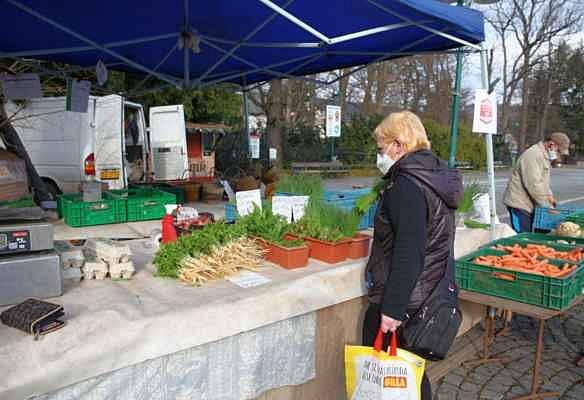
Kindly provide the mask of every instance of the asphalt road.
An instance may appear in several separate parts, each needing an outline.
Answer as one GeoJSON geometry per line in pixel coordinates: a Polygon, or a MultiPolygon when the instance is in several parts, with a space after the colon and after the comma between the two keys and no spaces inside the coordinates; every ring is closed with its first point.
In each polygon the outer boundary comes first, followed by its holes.
{"type": "MultiPolygon", "coordinates": [[[[560,205],[563,204],[584,208],[584,169],[580,168],[565,168],[554,168],[552,171],[551,183],[554,194],[560,205]]],[[[512,172],[508,170],[496,171],[495,184],[497,203],[497,211],[499,218],[503,221],[508,221],[509,217],[506,209],[502,202],[502,198],[509,178],[512,172]]],[[[327,188],[334,189],[348,189],[356,185],[371,186],[375,178],[367,177],[350,177],[346,178],[328,179],[325,183],[327,188]]],[[[486,172],[463,172],[465,182],[477,181],[486,186],[488,183],[486,172]]]]}

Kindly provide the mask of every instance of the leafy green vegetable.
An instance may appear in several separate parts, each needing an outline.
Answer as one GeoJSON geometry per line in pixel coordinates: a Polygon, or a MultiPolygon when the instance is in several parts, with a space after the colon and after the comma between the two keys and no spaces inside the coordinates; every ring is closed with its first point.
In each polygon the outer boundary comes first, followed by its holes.
{"type": "Polygon", "coordinates": [[[377,201],[379,197],[384,184],[384,179],[378,179],[374,185],[369,193],[357,199],[355,208],[357,213],[362,216],[367,213],[373,204],[377,201]]]}
{"type": "Polygon", "coordinates": [[[157,268],[157,276],[177,278],[181,260],[186,256],[196,257],[203,254],[210,254],[213,249],[245,236],[247,232],[244,226],[240,225],[229,225],[219,221],[218,223],[206,225],[205,227],[190,234],[179,237],[175,243],[163,244],[155,256],[154,263],[157,268]]]}
{"type": "Polygon", "coordinates": [[[248,235],[258,237],[266,240],[270,242],[279,243],[290,230],[290,226],[284,218],[278,215],[273,214],[269,205],[260,209],[256,206],[253,212],[238,220],[237,225],[242,227],[246,231],[248,235]]]}
{"type": "Polygon", "coordinates": [[[473,201],[476,196],[481,193],[485,191],[484,186],[477,182],[472,182],[464,187],[463,197],[459,206],[457,210],[460,213],[467,213],[473,210],[473,201]]]}
{"type": "Polygon", "coordinates": [[[469,219],[470,220],[465,220],[464,223],[465,226],[470,229],[489,229],[490,227],[490,225],[478,222],[478,221],[471,220],[469,219]]]}

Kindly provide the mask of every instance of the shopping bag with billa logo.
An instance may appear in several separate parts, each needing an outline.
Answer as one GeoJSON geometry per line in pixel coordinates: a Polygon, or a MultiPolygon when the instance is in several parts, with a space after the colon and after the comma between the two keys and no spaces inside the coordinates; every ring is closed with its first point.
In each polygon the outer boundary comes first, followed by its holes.
{"type": "Polygon", "coordinates": [[[392,333],[390,344],[387,352],[382,351],[383,335],[381,328],[377,335],[373,348],[364,346],[345,346],[345,367],[347,399],[352,400],[419,400],[421,396],[420,389],[426,360],[405,350],[397,348],[397,333],[392,333]]]}

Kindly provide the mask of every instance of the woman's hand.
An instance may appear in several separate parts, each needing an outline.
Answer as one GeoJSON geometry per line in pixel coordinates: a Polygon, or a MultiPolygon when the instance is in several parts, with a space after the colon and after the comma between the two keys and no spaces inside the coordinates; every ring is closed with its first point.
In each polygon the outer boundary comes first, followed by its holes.
{"type": "Polygon", "coordinates": [[[381,322],[381,329],[383,333],[392,332],[393,332],[400,326],[402,322],[398,320],[396,320],[390,317],[383,314],[382,313],[381,322]]]}

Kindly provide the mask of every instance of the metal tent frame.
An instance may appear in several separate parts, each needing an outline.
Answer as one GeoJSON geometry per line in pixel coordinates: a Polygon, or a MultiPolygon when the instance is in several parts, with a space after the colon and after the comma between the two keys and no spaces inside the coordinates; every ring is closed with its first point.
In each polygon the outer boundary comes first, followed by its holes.
{"type": "MultiPolygon", "coordinates": [[[[251,8],[262,4],[261,16],[267,15],[240,39],[226,38],[209,33],[200,33],[192,27],[191,0],[183,0],[182,8],[183,18],[176,31],[107,42],[102,44],[64,22],[39,10],[45,4],[37,4],[32,0],[2,0],[0,4],[0,12],[18,10],[20,16],[49,26],[64,37],[83,43],[79,45],[34,49],[14,46],[15,39],[8,43],[14,48],[10,51],[0,51],[0,58],[36,58],[67,62],[70,58],[82,60],[79,55],[90,53],[96,63],[102,56],[120,63],[124,68],[145,74],[144,79],[133,89],[138,91],[151,76],[163,82],[165,87],[189,88],[201,88],[224,82],[237,83],[242,87],[244,94],[256,85],[272,79],[299,78],[321,85],[331,85],[346,76],[340,76],[330,80],[306,77],[306,75],[349,66],[368,65],[379,61],[418,54],[430,54],[460,47],[466,47],[480,52],[484,61],[486,54],[480,43],[484,39],[483,20],[478,11],[451,7],[434,0],[352,0],[378,11],[378,15],[385,15],[390,22],[367,27],[360,26],[351,31],[329,36],[313,22],[300,17],[292,10],[302,0],[247,0],[251,8]],[[402,29],[418,29],[418,37],[410,43],[388,51],[371,50],[371,46],[359,47],[365,40],[383,38],[386,33],[399,34],[402,29]],[[251,40],[274,21],[287,21],[300,40],[286,41],[251,40]],[[236,53],[243,49],[302,50],[305,54],[271,62],[264,62],[236,53]],[[154,64],[137,61],[123,52],[130,46],[150,45],[165,46],[164,56],[154,64]],[[197,51],[199,43],[218,53],[219,57],[203,70],[193,75],[192,53],[197,51]],[[166,64],[182,51],[182,72],[180,76],[166,64]],[[317,64],[332,57],[341,57],[332,69],[329,64],[317,64]],[[345,47],[357,43],[355,49],[345,47]]],[[[487,134],[487,153],[493,228],[494,224],[494,185],[492,137],[487,134]]],[[[302,4],[312,14],[316,14],[325,4],[302,4]]],[[[487,80],[486,71],[483,64],[483,86],[487,80]]],[[[0,40],[0,47],[7,40],[0,40]]]]}

